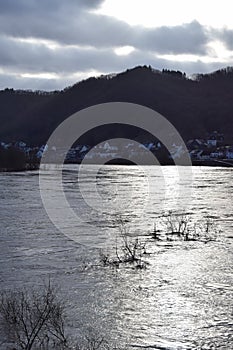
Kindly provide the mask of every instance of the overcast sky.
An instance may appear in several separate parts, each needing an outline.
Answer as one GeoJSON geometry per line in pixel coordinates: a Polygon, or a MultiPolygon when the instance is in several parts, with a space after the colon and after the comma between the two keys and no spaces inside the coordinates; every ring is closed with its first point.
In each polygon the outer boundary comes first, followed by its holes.
{"type": "Polygon", "coordinates": [[[188,74],[210,72],[220,68],[233,65],[233,24],[231,7],[232,0],[211,1],[207,0],[79,0],[0,0],[0,90],[8,87],[28,89],[41,89],[46,90],[61,89],[87,77],[119,72],[137,65],[150,65],[157,69],[167,68],[185,71],[188,74]]]}

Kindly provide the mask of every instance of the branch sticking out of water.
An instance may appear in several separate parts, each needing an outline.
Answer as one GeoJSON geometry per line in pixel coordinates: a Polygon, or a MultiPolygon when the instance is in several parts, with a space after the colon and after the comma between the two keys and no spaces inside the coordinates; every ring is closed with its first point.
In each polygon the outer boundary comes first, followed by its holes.
{"type": "Polygon", "coordinates": [[[168,214],[158,218],[158,220],[154,224],[154,229],[152,233],[152,237],[157,241],[178,241],[178,240],[187,242],[190,241],[196,241],[200,242],[207,243],[211,241],[216,241],[217,237],[220,231],[217,227],[215,223],[209,218],[206,219],[197,223],[191,220],[190,216],[183,214],[172,214],[170,211],[168,214]]]}
{"type": "Polygon", "coordinates": [[[116,238],[114,250],[114,254],[110,256],[102,251],[100,253],[100,257],[101,263],[105,266],[113,266],[118,267],[122,264],[131,264],[137,269],[144,269],[149,264],[142,258],[146,253],[146,244],[141,241],[138,237],[134,238],[130,236],[128,229],[124,221],[121,218],[118,222],[119,235],[116,238]]]}

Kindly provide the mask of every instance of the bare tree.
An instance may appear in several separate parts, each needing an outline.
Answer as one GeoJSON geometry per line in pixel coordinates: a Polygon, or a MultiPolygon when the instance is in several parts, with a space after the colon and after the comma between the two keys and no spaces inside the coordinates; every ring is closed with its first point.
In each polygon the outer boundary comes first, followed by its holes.
{"type": "Polygon", "coordinates": [[[111,346],[105,338],[98,334],[83,335],[83,340],[78,342],[76,338],[67,337],[65,330],[65,306],[61,299],[59,299],[55,289],[51,287],[50,282],[40,291],[33,290],[29,291],[25,289],[17,291],[5,291],[0,294],[0,318],[1,334],[5,339],[1,341],[1,345],[12,346],[12,350],[20,349],[25,350],[49,350],[53,349],[60,350],[119,350],[121,349],[111,344],[111,346]]]}
{"type": "Polygon", "coordinates": [[[45,350],[54,348],[59,349],[67,349],[67,340],[64,328],[64,305],[58,298],[54,290],[49,283],[43,290],[39,292],[34,290],[29,293],[27,290],[13,291],[6,291],[1,293],[0,298],[0,312],[2,328],[7,339],[7,341],[25,350],[35,349],[41,349],[45,350]]]}

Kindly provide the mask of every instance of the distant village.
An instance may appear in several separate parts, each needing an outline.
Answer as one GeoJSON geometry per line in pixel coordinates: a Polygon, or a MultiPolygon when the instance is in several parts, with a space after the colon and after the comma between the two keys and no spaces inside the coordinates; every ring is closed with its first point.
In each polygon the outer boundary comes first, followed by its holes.
{"type": "Polygon", "coordinates": [[[190,153],[191,158],[194,159],[204,160],[219,159],[233,159],[233,145],[229,145],[225,144],[224,135],[216,131],[210,133],[207,138],[206,140],[201,139],[197,139],[189,140],[187,143],[187,147],[190,153]]]}
{"type": "MultiPolygon", "coordinates": [[[[66,154],[65,150],[59,149],[54,146],[49,150],[47,145],[43,145],[39,147],[29,147],[26,143],[21,141],[13,143],[0,142],[0,168],[4,169],[17,168],[37,168],[44,152],[49,152],[49,162],[54,163],[63,156],[66,163],[81,163],[83,159],[90,163],[105,163],[104,160],[115,159],[121,159],[123,154],[126,159],[136,159],[145,154],[145,150],[149,150],[159,159],[165,148],[159,141],[140,144],[129,140],[128,144],[124,144],[124,150],[112,142],[106,141],[94,147],[87,145],[77,145],[73,147],[66,154]]],[[[215,165],[233,165],[233,145],[225,144],[224,135],[216,131],[208,134],[205,140],[199,138],[188,140],[186,144],[188,151],[194,165],[204,164],[215,165]]],[[[185,151],[181,145],[173,144],[172,149],[169,150],[169,158],[175,160],[180,158],[184,155],[185,151]]]]}

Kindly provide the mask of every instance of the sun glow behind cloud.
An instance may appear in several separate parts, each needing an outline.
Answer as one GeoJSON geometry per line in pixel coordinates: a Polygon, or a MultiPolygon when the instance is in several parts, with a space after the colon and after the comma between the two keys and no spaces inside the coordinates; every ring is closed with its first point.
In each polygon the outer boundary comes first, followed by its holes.
{"type": "Polygon", "coordinates": [[[232,5],[232,0],[221,0],[221,3],[208,0],[197,0],[195,1],[179,0],[174,1],[170,0],[157,1],[153,0],[105,0],[101,7],[96,11],[97,13],[115,17],[132,25],[142,25],[146,27],[156,27],[164,25],[177,25],[195,20],[199,21],[201,24],[209,26],[220,27],[228,26],[229,28],[233,28],[232,13],[231,9],[232,5]]]}
{"type": "Polygon", "coordinates": [[[209,42],[208,46],[209,50],[209,53],[212,58],[219,59],[219,57],[220,57],[225,60],[226,60],[226,62],[233,58],[233,52],[227,49],[224,44],[220,41],[214,40],[216,41],[209,42]]]}
{"type": "Polygon", "coordinates": [[[157,54],[156,57],[164,59],[169,61],[182,62],[197,62],[197,61],[205,63],[212,63],[221,61],[223,65],[224,64],[228,64],[226,63],[233,59],[233,52],[226,49],[226,47],[219,41],[213,41],[208,44],[209,53],[208,57],[207,55],[203,56],[188,54],[176,54],[178,55],[170,54],[163,54],[165,55],[157,54]]]}
{"type": "Polygon", "coordinates": [[[45,79],[58,79],[59,77],[59,75],[55,73],[23,73],[19,75],[23,78],[28,78],[45,79]]]}
{"type": "Polygon", "coordinates": [[[123,47],[119,47],[115,49],[114,48],[114,53],[115,51],[116,55],[121,56],[126,56],[133,52],[135,49],[134,47],[130,46],[121,46],[123,47]]]}

